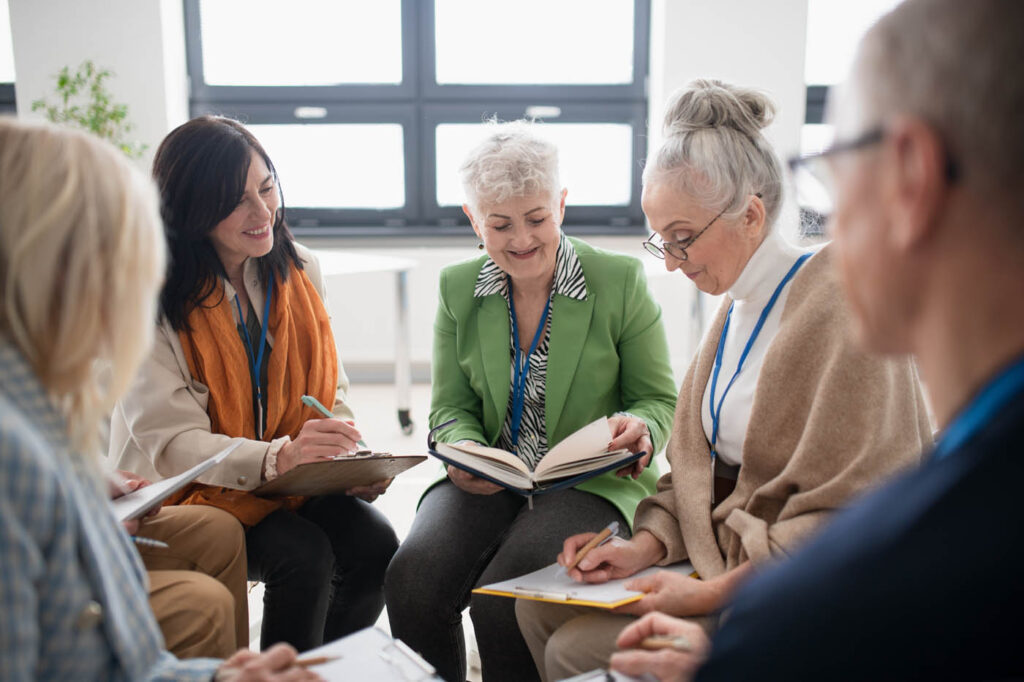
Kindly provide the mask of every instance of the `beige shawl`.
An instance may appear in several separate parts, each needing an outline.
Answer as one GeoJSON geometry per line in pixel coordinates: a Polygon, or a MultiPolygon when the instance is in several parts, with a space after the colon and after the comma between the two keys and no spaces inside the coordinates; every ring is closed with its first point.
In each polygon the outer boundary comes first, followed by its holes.
{"type": "Polygon", "coordinates": [[[702,426],[701,403],[730,301],[724,300],[681,386],[667,456],[672,470],[658,482],[658,493],[642,501],[635,515],[635,529],[651,531],[668,549],[663,565],[689,559],[703,578],[712,578],[748,560],[756,563],[787,555],[817,529],[839,505],[917,461],[925,445],[931,442],[931,430],[915,367],[909,358],[888,359],[868,354],[856,347],[846,306],[830,261],[830,247],[825,248],[806,262],[793,280],[778,332],[764,356],[743,448],[743,458],[735,490],[712,509],[712,471],[709,445],[702,426]]]}

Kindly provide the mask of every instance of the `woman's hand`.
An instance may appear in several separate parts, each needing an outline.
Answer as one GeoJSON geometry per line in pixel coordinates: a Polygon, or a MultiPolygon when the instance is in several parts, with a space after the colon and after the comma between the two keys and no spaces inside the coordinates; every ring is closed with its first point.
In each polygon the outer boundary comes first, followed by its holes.
{"type": "Polygon", "coordinates": [[[706,658],[710,648],[710,641],[701,627],[693,623],[673,618],[661,613],[651,613],[628,626],[619,635],[616,645],[622,649],[630,649],[612,654],[610,666],[613,670],[628,675],[639,676],[645,673],[652,674],[661,682],[685,682],[692,679],[696,671],[706,658]],[[682,651],[677,648],[664,648],[656,650],[642,650],[638,648],[646,637],[659,636],[682,637],[684,643],[689,646],[689,651],[682,651]]]}
{"type": "Polygon", "coordinates": [[[320,676],[309,670],[295,665],[297,658],[297,651],[288,644],[276,644],[261,654],[244,649],[238,651],[218,668],[214,677],[215,682],[295,682],[321,680],[320,676]]]}
{"type": "MultiPolygon", "coordinates": [[[[627,577],[654,564],[666,555],[666,549],[660,541],[647,531],[640,531],[635,537],[627,541],[617,537],[587,553],[577,566],[569,571],[569,576],[578,582],[601,583],[614,579],[627,577]]],[[[564,541],[563,550],[556,559],[559,564],[567,567],[573,562],[579,549],[595,536],[595,533],[585,533],[572,536],[564,541]]]]}
{"type": "Polygon", "coordinates": [[[363,437],[351,422],[333,418],[319,418],[306,421],[297,437],[284,445],[278,453],[276,469],[279,475],[285,473],[300,464],[327,459],[346,454],[355,454],[358,448],[358,442],[363,437]]]}
{"type": "Polygon", "coordinates": [[[643,592],[644,596],[641,600],[619,607],[616,612],[638,616],[657,611],[676,617],[705,615],[713,612],[720,606],[721,596],[714,582],[704,581],[672,571],[660,571],[652,576],[647,576],[634,579],[625,584],[626,589],[643,592]]]}
{"type": "Polygon", "coordinates": [[[608,451],[625,448],[634,453],[645,451],[646,455],[630,465],[616,471],[616,475],[620,477],[630,476],[635,480],[648,465],[653,455],[653,446],[647,425],[643,420],[631,416],[619,414],[608,418],[608,423],[613,437],[608,446],[608,451]]]}
{"type": "Polygon", "coordinates": [[[364,486],[359,486],[351,488],[345,491],[346,495],[357,497],[372,504],[380,495],[384,494],[394,479],[393,477],[364,486]]]}
{"type": "MultiPolygon", "coordinates": [[[[143,487],[150,485],[150,481],[132,472],[125,470],[115,470],[108,478],[108,492],[112,500],[133,492],[143,487]]],[[[132,519],[121,523],[130,536],[137,533],[141,523],[139,519],[132,519]]],[[[155,515],[159,510],[159,505],[144,516],[148,517],[155,515]]]]}
{"type": "Polygon", "coordinates": [[[450,480],[460,489],[470,494],[491,495],[502,490],[502,487],[498,485],[453,466],[447,464],[447,474],[450,480]]]}

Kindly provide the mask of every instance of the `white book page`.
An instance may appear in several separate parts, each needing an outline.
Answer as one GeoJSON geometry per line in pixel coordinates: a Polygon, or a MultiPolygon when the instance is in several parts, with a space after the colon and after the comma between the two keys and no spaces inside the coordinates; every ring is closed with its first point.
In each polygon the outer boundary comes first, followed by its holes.
{"type": "Polygon", "coordinates": [[[526,476],[530,476],[530,471],[524,462],[514,455],[502,449],[485,446],[474,443],[468,442],[457,444],[437,443],[437,449],[444,445],[446,454],[452,450],[503,463],[509,467],[521,472],[526,476]]]}
{"type": "Polygon", "coordinates": [[[223,460],[241,444],[240,440],[233,443],[210,458],[178,475],[155,482],[149,485],[110,501],[115,514],[120,522],[138,518],[155,507],[173,493],[186,485],[223,460]]]}
{"type": "Polygon", "coordinates": [[[607,417],[602,417],[575,432],[550,449],[538,464],[535,470],[535,475],[539,479],[551,468],[580,459],[593,457],[606,452],[607,446],[612,439],[607,417]]]}
{"type": "Polygon", "coordinates": [[[557,600],[576,600],[612,605],[639,594],[639,592],[625,589],[625,584],[635,578],[649,576],[663,570],[668,570],[686,575],[693,573],[693,568],[691,562],[683,562],[666,567],[651,567],[626,578],[595,584],[576,582],[566,574],[560,572],[560,566],[556,563],[520,577],[484,586],[481,588],[504,593],[510,596],[518,596],[557,600]]]}

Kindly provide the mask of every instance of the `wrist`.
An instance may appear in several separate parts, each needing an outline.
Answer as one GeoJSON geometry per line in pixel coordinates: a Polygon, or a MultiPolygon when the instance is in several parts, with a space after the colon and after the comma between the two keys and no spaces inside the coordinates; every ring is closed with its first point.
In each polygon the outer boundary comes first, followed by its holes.
{"type": "Polygon", "coordinates": [[[640,551],[648,566],[655,565],[667,556],[667,547],[655,535],[648,530],[644,529],[639,531],[632,539],[640,551]]]}

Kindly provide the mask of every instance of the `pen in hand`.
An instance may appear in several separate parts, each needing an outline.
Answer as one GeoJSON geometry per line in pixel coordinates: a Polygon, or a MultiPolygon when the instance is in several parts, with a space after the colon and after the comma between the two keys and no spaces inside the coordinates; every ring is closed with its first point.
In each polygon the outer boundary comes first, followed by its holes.
{"type": "MultiPolygon", "coordinates": [[[[307,406],[316,410],[322,414],[325,418],[334,418],[334,415],[321,403],[314,397],[309,395],[303,395],[301,398],[301,402],[307,406]]],[[[367,444],[362,440],[360,440],[356,443],[363,448],[368,449],[367,444]]]]}
{"type": "Polygon", "coordinates": [[[619,525],[617,521],[613,521],[583,546],[577,553],[573,561],[567,566],[560,568],[555,575],[564,575],[577,566],[579,563],[591,550],[604,544],[612,539],[618,531],[619,525]]]}

